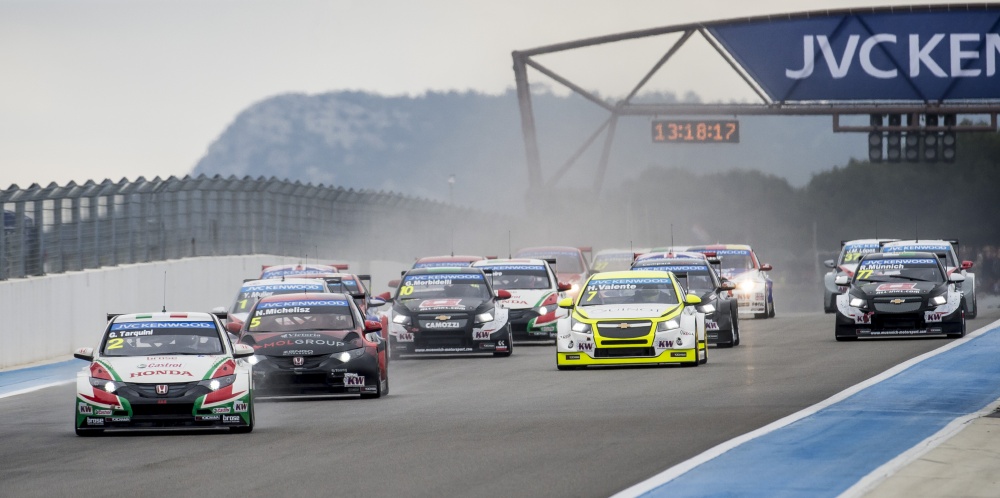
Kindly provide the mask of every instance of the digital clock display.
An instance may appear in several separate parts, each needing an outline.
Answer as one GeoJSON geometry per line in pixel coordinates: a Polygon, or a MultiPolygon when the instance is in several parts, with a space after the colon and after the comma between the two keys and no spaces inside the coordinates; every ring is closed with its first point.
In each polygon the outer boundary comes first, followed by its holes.
{"type": "Polygon", "coordinates": [[[654,143],[739,143],[739,121],[735,120],[658,120],[652,122],[652,138],[654,143]]]}

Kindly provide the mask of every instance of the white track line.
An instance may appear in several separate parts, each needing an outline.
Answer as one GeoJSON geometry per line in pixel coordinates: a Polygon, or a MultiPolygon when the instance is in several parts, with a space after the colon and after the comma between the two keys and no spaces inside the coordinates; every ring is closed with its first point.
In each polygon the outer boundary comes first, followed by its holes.
{"type": "MultiPolygon", "coordinates": [[[[758,429],[720,444],[645,480],[613,495],[612,498],[627,498],[636,497],[653,490],[695,468],[736,447],[814,414],[820,410],[843,400],[860,391],[894,376],[916,364],[955,348],[971,340],[1000,325],[998,320],[946,345],[911,359],[865,381],[855,385],[825,400],[758,429]]],[[[944,437],[933,446],[940,444],[961,430],[964,424],[973,418],[980,416],[981,412],[961,417],[918,446],[922,445],[936,437],[944,437]],[[950,433],[944,434],[952,425],[958,425],[950,433]],[[959,421],[969,418],[963,422],[959,421]]],[[[915,456],[909,455],[912,449],[881,467],[859,482],[864,482],[879,471],[893,473],[906,464],[927,452],[929,448],[915,456]],[[909,459],[901,460],[902,455],[908,455],[909,459]],[[890,466],[893,462],[897,462],[897,467],[890,466]]]]}
{"type": "Polygon", "coordinates": [[[6,393],[0,394],[0,399],[15,396],[32,392],[51,387],[67,384],[75,382],[75,378],[40,385],[36,386],[6,393]]]}

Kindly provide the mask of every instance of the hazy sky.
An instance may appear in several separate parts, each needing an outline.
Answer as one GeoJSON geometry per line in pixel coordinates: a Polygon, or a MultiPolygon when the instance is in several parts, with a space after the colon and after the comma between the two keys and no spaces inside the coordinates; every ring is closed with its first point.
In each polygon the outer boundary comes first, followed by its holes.
{"type": "MultiPolygon", "coordinates": [[[[514,85],[510,53],[515,50],[636,29],[763,14],[863,6],[911,4],[905,1],[765,0],[705,0],[690,2],[671,0],[507,0],[496,2],[461,0],[0,0],[0,189],[17,182],[21,187],[39,183],[182,175],[188,173],[216,137],[249,105],[278,94],[359,90],[394,95],[453,90],[501,93],[514,85]]],[[[543,62],[588,88],[614,95],[642,75],[663,51],[665,42],[646,42],[593,52],[555,57],[543,62]]],[[[708,65],[703,76],[666,82],[656,89],[682,91],[694,89],[707,98],[744,98],[752,95],[732,78],[714,78],[708,65]]],[[[696,45],[687,60],[697,60],[696,45]]]]}

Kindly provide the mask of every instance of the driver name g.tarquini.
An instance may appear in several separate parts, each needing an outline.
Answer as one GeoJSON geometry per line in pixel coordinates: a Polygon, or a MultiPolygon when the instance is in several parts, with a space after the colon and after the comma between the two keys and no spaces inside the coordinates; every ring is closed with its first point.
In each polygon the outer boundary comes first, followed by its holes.
{"type": "Polygon", "coordinates": [[[73,356],[90,362],[90,367],[78,373],[75,413],[75,427],[77,435],[95,435],[109,429],[148,429],[166,427],[195,427],[228,428],[235,432],[250,432],[254,425],[254,411],[250,370],[240,359],[254,354],[251,347],[232,344],[216,318],[208,313],[165,313],[111,315],[99,348],[79,348],[73,356]]]}
{"type": "Polygon", "coordinates": [[[560,306],[571,310],[570,316],[559,321],[556,361],[558,369],[563,370],[599,365],[657,364],[680,363],[695,366],[707,362],[708,358],[705,314],[695,308],[702,301],[695,295],[685,295],[673,273],[661,271],[622,271],[595,274],[588,279],[577,297],[560,300],[560,306]]]}
{"type": "Polygon", "coordinates": [[[511,329],[508,319],[508,310],[498,305],[498,301],[509,298],[510,294],[504,290],[494,291],[482,268],[441,268],[411,269],[403,275],[387,315],[391,356],[428,354],[432,355],[486,353],[496,356],[510,356],[513,350],[511,329]]]}
{"type": "Polygon", "coordinates": [[[862,258],[852,279],[844,275],[838,277],[838,285],[849,285],[847,292],[837,297],[836,327],[835,335],[838,342],[860,338],[934,335],[946,335],[950,337],[961,337],[965,335],[964,296],[954,285],[964,279],[962,275],[954,273],[949,276],[935,254],[922,252],[903,252],[899,253],[871,253],[862,258]]]}

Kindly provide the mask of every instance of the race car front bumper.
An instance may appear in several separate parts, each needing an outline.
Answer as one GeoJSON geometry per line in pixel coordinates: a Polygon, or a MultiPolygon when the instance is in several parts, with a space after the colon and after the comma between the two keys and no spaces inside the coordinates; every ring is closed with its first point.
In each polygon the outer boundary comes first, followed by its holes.
{"type": "Polygon", "coordinates": [[[189,383],[166,384],[169,388],[167,395],[157,395],[155,384],[126,384],[114,394],[87,395],[77,392],[76,427],[80,429],[143,429],[169,427],[245,427],[251,423],[252,397],[248,391],[239,392],[235,394],[223,392],[229,388],[212,393],[193,382],[189,383]]]}
{"type": "Polygon", "coordinates": [[[931,310],[921,310],[911,313],[888,313],[868,312],[855,308],[848,308],[847,316],[839,310],[836,314],[836,338],[861,338],[917,336],[961,334],[964,330],[964,318],[962,309],[956,309],[947,314],[931,310]]]}
{"type": "Polygon", "coordinates": [[[258,395],[312,395],[324,393],[333,394],[355,394],[378,393],[380,374],[377,357],[367,354],[364,347],[331,355],[301,356],[302,365],[295,365],[295,356],[255,356],[256,362],[253,367],[254,386],[258,395]],[[352,355],[351,351],[359,351],[359,356],[352,355]]]}
{"type": "Polygon", "coordinates": [[[508,308],[508,321],[510,324],[514,340],[550,340],[555,339],[557,331],[557,324],[555,313],[551,312],[546,315],[539,315],[538,310],[533,308],[515,309],[508,308]]]}
{"type": "MultiPolygon", "coordinates": [[[[694,363],[703,357],[704,351],[696,349],[682,349],[666,350],[655,356],[617,356],[614,349],[640,349],[638,348],[608,348],[611,352],[611,356],[595,357],[583,352],[557,352],[557,365],[562,366],[626,365],[661,364],[680,363],[694,363]]],[[[624,352],[621,354],[643,354],[638,351],[624,352]]],[[[607,353],[601,352],[602,355],[607,353]]]]}

